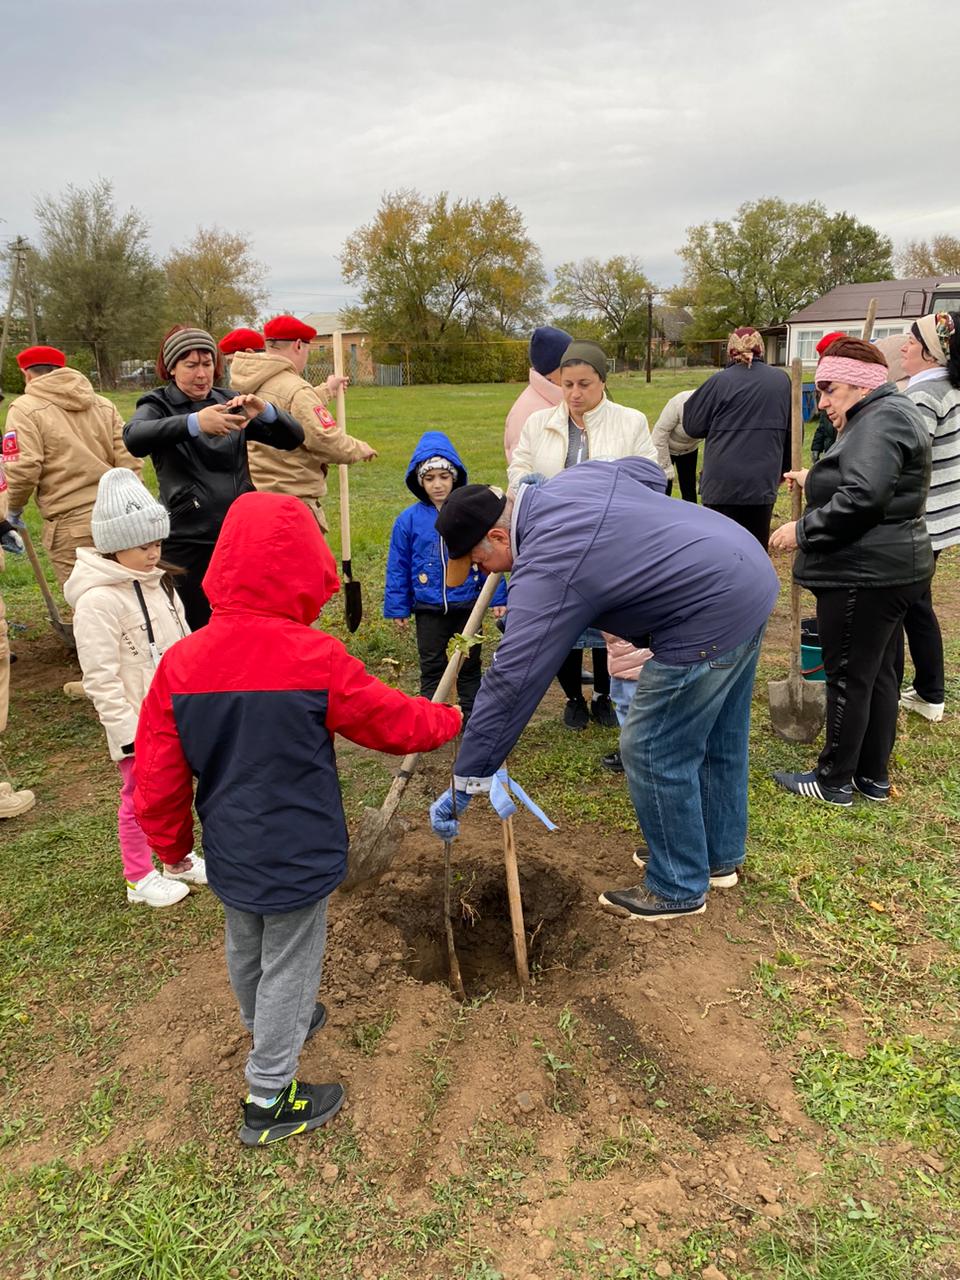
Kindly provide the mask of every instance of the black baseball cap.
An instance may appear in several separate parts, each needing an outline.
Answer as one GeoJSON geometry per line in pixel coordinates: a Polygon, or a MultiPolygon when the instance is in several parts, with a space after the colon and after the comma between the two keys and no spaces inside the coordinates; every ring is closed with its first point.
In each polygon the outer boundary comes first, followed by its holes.
{"type": "Polygon", "coordinates": [[[470,571],[472,550],[498,521],[506,505],[507,498],[497,487],[475,484],[468,484],[452,492],[440,509],[435,526],[446,544],[449,554],[446,572],[446,585],[455,586],[463,583],[470,571]]]}

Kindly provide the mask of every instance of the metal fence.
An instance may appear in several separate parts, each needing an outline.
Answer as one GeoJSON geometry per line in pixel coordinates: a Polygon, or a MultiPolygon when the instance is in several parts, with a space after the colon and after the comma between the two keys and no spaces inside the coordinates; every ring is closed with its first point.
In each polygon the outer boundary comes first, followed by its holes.
{"type": "MultiPolygon", "coordinates": [[[[528,368],[527,343],[521,339],[484,341],[372,343],[373,360],[359,361],[355,352],[346,352],[345,370],[353,385],[396,387],[415,385],[511,382],[525,382],[528,368]]],[[[652,352],[653,369],[720,368],[726,361],[726,339],[700,342],[657,342],[652,352]]],[[[153,359],[126,360],[121,364],[117,386],[121,389],[138,390],[155,386],[157,381],[153,359]]],[[[329,348],[314,346],[303,376],[314,385],[321,385],[334,370],[332,352],[329,348]]],[[[642,370],[646,361],[630,347],[627,360],[620,360],[608,352],[611,373],[642,370]]]]}

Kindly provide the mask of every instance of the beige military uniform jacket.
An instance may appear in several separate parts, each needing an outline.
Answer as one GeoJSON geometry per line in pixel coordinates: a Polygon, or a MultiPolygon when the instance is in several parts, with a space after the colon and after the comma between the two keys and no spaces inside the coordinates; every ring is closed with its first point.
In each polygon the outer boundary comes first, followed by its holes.
{"type": "Polygon", "coordinates": [[[123,420],[112,402],[95,393],[88,379],[74,369],[59,368],[29,381],[25,393],[13,402],[7,415],[6,431],[15,430],[20,457],[6,466],[10,509],[21,511],[33,493],[44,521],[52,521],[69,513],[92,511],[101,475],[111,468],[124,467],[139,475],[144,463],[127,452],[122,440],[123,420]]]}
{"type": "Polygon", "coordinates": [[[318,503],[327,493],[326,477],[330,465],[361,461],[367,445],[345,433],[328,410],[321,392],[299,375],[285,356],[269,352],[238,352],[231,364],[230,389],[239,394],[255,394],[294,417],[304,430],[304,444],[291,452],[281,452],[251,442],[248,446],[248,461],[252,481],[258,490],[290,494],[316,506],[321,529],[329,528],[318,503]]]}

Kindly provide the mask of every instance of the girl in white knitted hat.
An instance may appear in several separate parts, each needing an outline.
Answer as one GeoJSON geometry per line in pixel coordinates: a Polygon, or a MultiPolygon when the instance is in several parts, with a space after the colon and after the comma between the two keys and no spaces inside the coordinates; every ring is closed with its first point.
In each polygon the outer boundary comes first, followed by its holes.
{"type": "Polygon", "coordinates": [[[91,524],[95,549],[81,547],[63,593],[74,610],[73,624],[85,692],[94,705],[106,733],[109,749],[121,775],[118,834],[128,902],[156,907],[171,906],[189,894],[189,884],[206,884],[204,859],[194,853],[159,873],[134,810],[135,771],[134,744],[140,707],[162,653],[189,631],[178,596],[173,589],[169,566],[161,561],[161,541],[169,535],[169,515],[131,471],[118,468],[106,472],[100,479],[91,524]]]}

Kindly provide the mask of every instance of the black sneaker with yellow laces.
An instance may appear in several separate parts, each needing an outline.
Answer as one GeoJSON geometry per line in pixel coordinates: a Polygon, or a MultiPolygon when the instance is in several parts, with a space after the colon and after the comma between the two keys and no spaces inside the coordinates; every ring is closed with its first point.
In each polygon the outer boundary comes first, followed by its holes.
{"type": "Polygon", "coordinates": [[[251,1101],[244,1102],[244,1123],[240,1131],[240,1140],[247,1146],[264,1145],[315,1129],[325,1124],[337,1114],[343,1105],[345,1093],[341,1084],[310,1085],[293,1080],[275,1099],[270,1105],[265,1107],[251,1101]]]}

